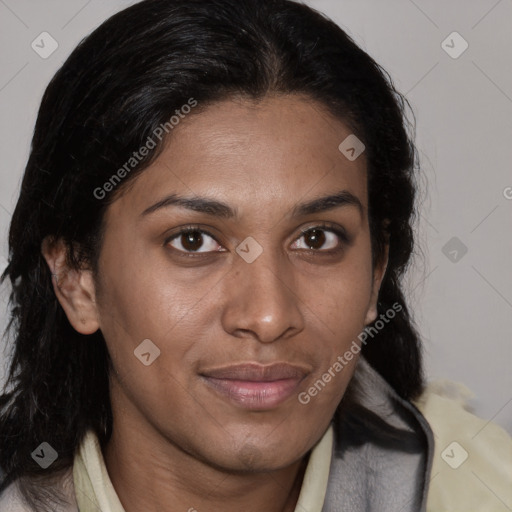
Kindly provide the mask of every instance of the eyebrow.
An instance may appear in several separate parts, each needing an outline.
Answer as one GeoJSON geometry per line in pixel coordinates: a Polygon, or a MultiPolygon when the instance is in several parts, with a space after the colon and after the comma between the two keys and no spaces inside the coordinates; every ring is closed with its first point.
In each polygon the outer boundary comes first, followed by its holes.
{"type": "MultiPolygon", "coordinates": [[[[142,212],[141,216],[145,216],[164,208],[175,206],[183,207],[198,212],[226,219],[233,218],[238,216],[238,211],[225,203],[205,197],[184,197],[177,194],[171,194],[149,207],[142,212]]],[[[357,207],[362,218],[364,215],[364,208],[358,197],[346,190],[341,190],[334,194],[323,196],[295,206],[291,212],[293,217],[306,216],[312,214],[331,210],[338,207],[351,206],[357,207]]]]}
{"type": "Polygon", "coordinates": [[[346,190],[341,190],[334,194],[320,197],[296,206],[292,211],[292,216],[305,216],[315,213],[327,211],[336,208],[344,206],[352,206],[357,207],[362,218],[364,215],[364,208],[358,197],[346,190]]]}

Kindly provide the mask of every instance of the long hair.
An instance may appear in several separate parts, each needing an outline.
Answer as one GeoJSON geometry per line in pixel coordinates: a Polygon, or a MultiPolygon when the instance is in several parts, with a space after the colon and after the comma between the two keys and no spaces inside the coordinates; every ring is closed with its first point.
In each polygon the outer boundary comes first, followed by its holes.
{"type": "MultiPolygon", "coordinates": [[[[415,247],[413,229],[416,207],[416,151],[405,111],[408,102],[396,90],[389,75],[337,25],[309,7],[287,0],[144,0],[116,14],[80,42],[50,82],[42,99],[19,197],[10,225],[8,265],[1,279],[9,278],[11,315],[8,332],[12,333],[13,349],[7,381],[0,402],[0,462],[6,474],[2,489],[13,481],[55,476],[72,466],[74,454],[87,429],[92,428],[103,446],[111,436],[112,418],[108,381],[110,362],[102,332],[84,336],[73,330],[53,291],[51,273],[40,251],[43,238],[63,239],[68,249],[68,264],[76,269],[85,264],[97,272],[105,211],[114,199],[157,157],[164,143],[159,141],[111,194],[95,194],[174,112],[194,97],[197,112],[215,102],[235,96],[259,99],[270,93],[299,93],[321,105],[348,126],[366,146],[369,216],[373,264],[382,260],[387,240],[390,244],[388,265],[379,296],[380,314],[399,302],[402,310],[362,349],[366,358],[403,399],[413,399],[423,387],[420,342],[404,298],[401,281],[415,247]],[[44,441],[55,447],[59,455],[54,464],[43,470],[32,460],[31,452],[44,441]]],[[[42,492],[25,483],[22,490],[31,504],[44,511],[42,492]]]]}

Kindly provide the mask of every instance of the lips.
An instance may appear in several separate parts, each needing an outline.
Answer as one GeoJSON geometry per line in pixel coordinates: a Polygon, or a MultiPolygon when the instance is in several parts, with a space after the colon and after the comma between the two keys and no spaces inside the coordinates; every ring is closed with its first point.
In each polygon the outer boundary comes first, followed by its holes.
{"type": "Polygon", "coordinates": [[[213,378],[222,379],[229,379],[233,380],[269,382],[284,379],[292,379],[304,377],[309,371],[298,366],[285,363],[277,363],[265,366],[253,363],[247,363],[203,371],[202,375],[213,378]]]}
{"type": "Polygon", "coordinates": [[[306,368],[288,363],[277,363],[265,366],[253,363],[247,363],[203,371],[200,375],[209,388],[217,394],[238,406],[254,410],[262,410],[275,408],[289,398],[309,372],[306,368]]]}

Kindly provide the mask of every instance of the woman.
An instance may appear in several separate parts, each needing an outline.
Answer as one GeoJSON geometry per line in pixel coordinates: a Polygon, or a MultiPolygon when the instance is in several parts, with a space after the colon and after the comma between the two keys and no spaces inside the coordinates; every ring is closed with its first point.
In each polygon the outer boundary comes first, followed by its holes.
{"type": "Polygon", "coordinates": [[[478,502],[481,511],[502,505],[486,488],[459,492],[475,470],[506,505],[511,500],[505,476],[511,464],[510,441],[501,429],[475,418],[453,402],[424,391],[420,343],[400,286],[414,246],[416,152],[404,119],[404,101],[385,72],[337,26],[306,6],[283,0],[145,0],[115,15],[79,44],[48,86],[38,115],[31,152],[10,231],[10,259],[5,273],[14,288],[11,300],[15,344],[8,385],[0,400],[0,460],[5,472],[0,507],[24,510],[136,511],[140,510],[351,511],[464,510],[478,502]],[[505,456],[500,466],[489,453],[498,443],[505,456]],[[474,447],[465,436],[483,427],[474,447]]]}

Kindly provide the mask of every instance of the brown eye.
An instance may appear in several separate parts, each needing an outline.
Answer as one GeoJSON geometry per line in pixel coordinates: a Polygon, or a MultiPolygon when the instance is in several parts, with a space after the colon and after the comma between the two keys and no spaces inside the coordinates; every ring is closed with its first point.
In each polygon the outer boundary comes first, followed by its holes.
{"type": "Polygon", "coordinates": [[[219,251],[221,247],[209,233],[199,229],[184,229],[167,240],[166,243],[178,251],[186,253],[202,253],[219,251]]]}
{"type": "Polygon", "coordinates": [[[196,251],[202,246],[203,242],[203,238],[201,233],[197,231],[193,232],[188,232],[180,235],[181,239],[181,243],[183,248],[188,251],[196,251]]]}
{"type": "Polygon", "coordinates": [[[302,231],[302,235],[295,241],[291,248],[310,250],[321,252],[331,252],[336,250],[342,248],[344,244],[349,242],[347,235],[342,229],[331,227],[316,226],[302,231]],[[302,239],[305,242],[301,243],[302,239]]]}
{"type": "Polygon", "coordinates": [[[326,240],[326,237],[323,230],[313,229],[308,231],[303,235],[307,246],[312,249],[321,249],[326,240]]]}

